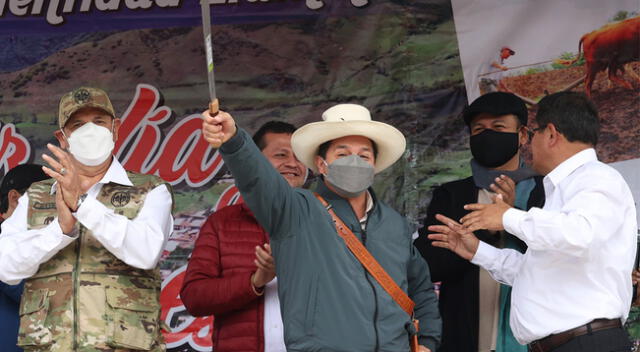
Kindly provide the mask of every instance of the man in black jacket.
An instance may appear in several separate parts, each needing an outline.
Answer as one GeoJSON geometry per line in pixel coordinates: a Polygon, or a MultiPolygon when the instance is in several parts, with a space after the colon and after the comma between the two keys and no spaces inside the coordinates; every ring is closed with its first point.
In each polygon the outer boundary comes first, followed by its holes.
{"type": "MultiPolygon", "coordinates": [[[[433,282],[441,282],[439,305],[443,322],[443,339],[439,352],[487,352],[491,351],[526,352],[526,347],[518,344],[509,328],[510,287],[496,283],[485,270],[445,249],[432,246],[428,237],[428,226],[440,223],[435,218],[435,214],[442,214],[453,219],[459,219],[468,213],[462,206],[472,203],[492,203],[492,197],[501,196],[507,203],[526,210],[533,206],[542,206],[544,199],[542,179],[524,165],[520,157],[520,147],[528,141],[527,121],[528,115],[524,102],[513,94],[501,92],[494,92],[479,97],[464,111],[463,116],[471,134],[470,143],[472,155],[471,166],[473,176],[444,184],[435,189],[432,200],[428,208],[425,223],[415,244],[429,265],[433,282]]],[[[477,231],[475,236],[497,247],[517,249],[523,253],[526,249],[524,243],[506,232],[477,231]]]]}

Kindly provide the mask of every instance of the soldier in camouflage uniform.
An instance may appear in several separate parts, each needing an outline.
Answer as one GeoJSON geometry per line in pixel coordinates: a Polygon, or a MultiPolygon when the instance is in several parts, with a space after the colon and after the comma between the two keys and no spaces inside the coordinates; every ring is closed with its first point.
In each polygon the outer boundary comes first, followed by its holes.
{"type": "Polygon", "coordinates": [[[54,132],[61,148],[51,145],[46,146],[55,157],[42,156],[51,167],[42,168],[52,179],[33,184],[21,198],[13,216],[3,223],[0,239],[0,279],[10,284],[26,278],[20,311],[20,330],[17,344],[28,351],[165,351],[160,328],[160,279],[158,263],[163,246],[173,227],[171,188],[158,177],[125,171],[121,164],[111,155],[120,123],[105,92],[99,89],[82,87],[64,95],[61,100],[58,119],[60,130],[54,132]]]}

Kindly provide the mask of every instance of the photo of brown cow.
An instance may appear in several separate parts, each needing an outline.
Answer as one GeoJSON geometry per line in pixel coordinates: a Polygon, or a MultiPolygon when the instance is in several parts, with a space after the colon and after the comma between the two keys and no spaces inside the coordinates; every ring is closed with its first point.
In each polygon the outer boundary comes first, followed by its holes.
{"type": "Polygon", "coordinates": [[[591,98],[599,109],[602,126],[598,154],[606,163],[638,157],[638,145],[640,145],[640,125],[637,121],[640,104],[640,15],[606,23],[598,28],[583,35],[576,40],[577,53],[565,52],[559,57],[552,60],[528,67],[515,67],[512,73],[504,74],[496,85],[486,85],[488,79],[481,77],[479,86],[481,94],[494,90],[508,91],[519,95],[532,107],[531,116],[537,102],[544,96],[556,92],[569,90],[583,92],[591,98]]]}

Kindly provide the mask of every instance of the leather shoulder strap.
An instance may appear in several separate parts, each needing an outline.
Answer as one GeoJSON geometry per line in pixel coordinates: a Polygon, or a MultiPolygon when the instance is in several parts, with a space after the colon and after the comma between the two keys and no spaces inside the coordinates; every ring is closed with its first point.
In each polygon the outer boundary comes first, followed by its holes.
{"type": "Polygon", "coordinates": [[[408,296],[395,282],[353,233],[335,213],[331,207],[321,195],[314,193],[316,197],[328,211],[332,217],[336,227],[337,233],[345,242],[349,249],[366,269],[406,313],[413,318],[413,311],[415,304],[408,296]]]}

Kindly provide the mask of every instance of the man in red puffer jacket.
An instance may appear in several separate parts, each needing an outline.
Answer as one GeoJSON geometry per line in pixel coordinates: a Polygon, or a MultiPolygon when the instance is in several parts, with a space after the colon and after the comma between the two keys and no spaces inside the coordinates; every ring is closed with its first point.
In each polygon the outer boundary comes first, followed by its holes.
{"type": "MultiPolygon", "coordinates": [[[[214,315],[213,350],[217,352],[285,352],[283,328],[277,292],[277,280],[275,276],[275,264],[271,255],[268,235],[258,223],[248,208],[243,204],[237,204],[222,209],[211,215],[201,229],[189,262],[180,297],[188,311],[195,316],[214,315]]],[[[266,123],[254,134],[253,139],[267,159],[292,187],[302,187],[308,170],[294,157],[290,140],[295,127],[285,122],[271,121],[266,123]]]]}

